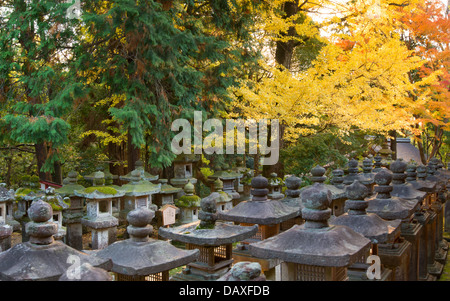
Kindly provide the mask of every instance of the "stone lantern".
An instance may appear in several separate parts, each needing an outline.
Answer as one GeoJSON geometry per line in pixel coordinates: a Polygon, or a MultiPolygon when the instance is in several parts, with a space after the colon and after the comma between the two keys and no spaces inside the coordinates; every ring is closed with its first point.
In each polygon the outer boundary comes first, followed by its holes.
{"type": "Polygon", "coordinates": [[[298,281],[344,281],[348,279],[346,268],[356,262],[369,251],[371,244],[370,240],[346,226],[329,226],[328,221],[331,215],[331,209],[327,207],[331,202],[331,192],[317,182],[301,192],[301,197],[303,201],[302,217],[306,222],[301,225],[297,225],[273,237],[249,245],[250,252],[253,256],[261,258],[275,258],[281,260],[281,280],[298,281]]]}
{"type": "Polygon", "coordinates": [[[290,219],[281,223],[280,226],[280,231],[284,231],[289,229],[294,225],[303,223],[303,219],[301,217],[301,210],[303,206],[300,196],[301,190],[300,192],[301,179],[295,176],[288,176],[285,181],[286,188],[285,193],[286,197],[279,201],[286,205],[298,209],[299,213],[299,216],[290,219]]]}
{"type": "MultiPolygon", "coordinates": [[[[383,159],[387,159],[391,157],[393,153],[394,152],[390,149],[389,144],[386,140],[382,145],[382,149],[379,150],[378,153],[382,158],[383,159]]],[[[389,166],[385,166],[388,167],[389,169],[389,166]]]]}
{"type": "MultiPolygon", "coordinates": [[[[159,176],[157,175],[153,175],[145,171],[144,164],[144,162],[138,159],[135,163],[135,170],[136,170],[140,172],[140,179],[144,181],[154,182],[158,180],[159,176]]],[[[118,177],[120,178],[120,179],[125,181],[128,182],[135,180],[133,175],[132,174],[133,170],[127,174],[127,175],[118,177]]]]}
{"type": "Polygon", "coordinates": [[[230,195],[232,202],[237,203],[240,198],[240,194],[235,190],[235,185],[234,183],[238,180],[236,179],[241,178],[244,176],[236,172],[221,170],[216,170],[214,174],[208,177],[208,179],[211,184],[210,189],[211,187],[211,192],[215,192],[215,182],[218,178],[223,183],[222,188],[223,191],[230,195]]]}
{"type": "MultiPolygon", "coordinates": [[[[112,199],[111,208],[112,206],[112,215],[117,218],[119,218],[120,212],[124,207],[124,201],[123,196],[121,197],[117,197],[112,199]]],[[[113,188],[117,190],[117,191],[122,190],[122,186],[120,186],[113,184],[113,176],[111,173],[107,173],[106,175],[105,173],[105,178],[104,185],[113,188]]]]}
{"type": "Polygon", "coordinates": [[[10,225],[6,224],[7,216],[6,206],[6,202],[10,199],[4,194],[0,191],[0,198],[3,198],[5,201],[0,200],[0,253],[4,251],[5,251],[11,247],[11,235],[13,231],[13,229],[10,225]]]}
{"type": "MultiPolygon", "coordinates": [[[[103,166],[100,165],[96,167],[96,171],[88,175],[83,176],[83,177],[88,183],[92,183],[95,187],[95,180],[96,174],[101,171],[104,175],[104,185],[111,187],[117,190],[120,190],[120,187],[114,184],[113,185],[114,180],[118,180],[119,176],[118,175],[114,175],[108,170],[103,166]]],[[[122,197],[118,197],[113,199],[112,204],[112,215],[117,218],[119,214],[119,212],[122,208],[122,197]]]]}
{"type": "Polygon", "coordinates": [[[175,205],[180,209],[180,216],[179,221],[181,224],[185,224],[197,221],[198,219],[199,210],[201,199],[200,197],[194,194],[195,190],[194,184],[189,181],[184,187],[184,195],[175,201],[175,205]]]}
{"type": "Polygon", "coordinates": [[[124,205],[124,209],[120,211],[119,216],[120,221],[126,222],[126,217],[129,212],[139,207],[144,207],[156,211],[158,207],[154,204],[152,204],[152,195],[160,192],[161,188],[161,184],[154,184],[148,181],[142,179],[141,170],[135,169],[130,173],[129,182],[128,184],[122,185],[120,189],[126,193],[123,197],[124,205]]]}
{"type": "MultiPolygon", "coordinates": [[[[366,210],[369,204],[365,199],[369,194],[369,189],[356,179],[352,184],[346,187],[346,194],[348,198],[346,201],[346,212],[330,221],[331,225],[340,225],[349,227],[358,233],[371,240],[372,244],[370,255],[378,255],[378,244],[392,243],[400,237],[400,226],[401,220],[384,220],[374,213],[367,213],[366,210]]],[[[349,271],[350,279],[359,280],[367,279],[366,272],[369,266],[366,262],[366,256],[356,263],[349,267],[349,271]]],[[[384,268],[380,274],[380,280],[390,280],[392,271],[384,268]]]]}
{"type": "Polygon", "coordinates": [[[358,161],[355,159],[351,159],[348,163],[348,173],[343,179],[343,184],[349,186],[347,185],[351,185],[358,177],[359,173],[358,161]]]}
{"type": "Polygon", "coordinates": [[[410,161],[407,165],[406,172],[406,179],[407,183],[411,184],[416,190],[422,191],[426,193],[425,198],[422,202],[422,207],[430,207],[432,200],[432,195],[436,188],[436,183],[432,181],[426,180],[426,167],[422,165],[421,166],[417,166],[414,161],[410,161]],[[425,176],[418,178],[418,172],[419,170],[423,175],[425,172],[425,176]]]}
{"type": "MultiPolygon", "coordinates": [[[[199,157],[194,154],[180,154],[175,158],[173,162],[174,178],[170,179],[169,182],[172,186],[179,188],[183,188],[190,181],[194,186],[197,182],[197,180],[194,176],[194,170],[195,164],[199,161],[199,157]]],[[[181,189],[178,196],[181,197],[183,191],[181,189]]]]}
{"type": "Polygon", "coordinates": [[[68,246],[62,242],[54,239],[53,236],[57,231],[57,225],[50,221],[52,217],[52,207],[47,203],[41,200],[37,200],[29,207],[28,214],[31,220],[26,226],[28,232],[30,237],[29,241],[18,244],[11,248],[5,252],[0,253],[0,280],[14,281],[25,280],[55,281],[59,279],[63,274],[68,273],[73,267],[73,263],[76,262],[80,264],[88,263],[93,266],[107,270],[111,270],[111,261],[94,257],[79,251],[68,246]]]}
{"type": "Polygon", "coordinates": [[[8,210],[12,210],[12,202],[14,199],[12,192],[6,189],[4,183],[1,183],[0,188],[0,252],[5,251],[11,247],[11,236],[13,231],[13,227],[8,224],[9,217],[8,214],[8,210]]]}
{"type": "Polygon", "coordinates": [[[55,189],[52,187],[48,187],[45,191],[45,195],[41,199],[50,204],[52,208],[53,213],[51,221],[57,224],[57,232],[52,236],[57,240],[61,240],[65,241],[66,231],[66,227],[63,226],[63,211],[69,208],[69,203],[67,199],[65,201],[59,194],[55,194],[55,189]]]}
{"type": "Polygon", "coordinates": [[[15,231],[20,229],[20,224],[15,220],[14,219],[13,212],[14,206],[15,194],[13,189],[8,190],[5,183],[0,183],[0,206],[3,210],[0,215],[4,216],[4,223],[11,226],[14,232],[15,231]]]}
{"type": "MultiPolygon", "coordinates": [[[[391,192],[394,188],[390,184],[392,180],[392,173],[385,168],[375,175],[374,179],[377,185],[374,188],[376,194],[368,199],[369,205],[365,211],[376,214],[385,220],[396,220],[400,219],[406,224],[405,227],[401,227],[401,234],[404,229],[409,227],[409,224],[413,218],[419,204],[417,200],[413,199],[402,199],[398,197],[391,196],[391,192]]],[[[402,236],[393,243],[381,244],[378,245],[378,255],[385,266],[393,271],[393,276],[392,280],[406,280],[410,279],[410,268],[417,268],[417,265],[411,266],[412,248],[412,244],[402,236]]]]}
{"type": "Polygon", "coordinates": [[[357,178],[358,181],[369,189],[369,195],[373,195],[373,189],[375,184],[374,179],[375,174],[373,171],[373,162],[371,156],[366,158],[365,158],[362,163],[363,165],[362,170],[363,168],[363,173],[359,174],[357,178]]]}
{"type": "MultiPolygon", "coordinates": [[[[426,192],[420,191],[414,188],[412,184],[405,181],[407,176],[405,172],[407,168],[407,164],[403,160],[399,159],[390,164],[390,169],[392,172],[392,185],[393,189],[390,194],[395,197],[398,197],[403,200],[415,200],[417,204],[415,212],[420,211],[426,196],[426,192]]],[[[420,250],[422,232],[424,229],[420,223],[415,218],[414,213],[409,221],[403,220],[402,225],[402,230],[401,232],[402,236],[412,244],[411,255],[411,260],[409,272],[409,279],[416,281],[418,280],[419,268],[418,261],[420,250]]]]}
{"type": "Polygon", "coordinates": [[[419,254],[419,280],[434,280],[443,272],[443,265],[434,260],[435,248],[436,216],[435,212],[430,208],[432,200],[432,196],[436,188],[436,183],[431,181],[426,180],[426,167],[422,165],[416,166],[415,162],[411,161],[406,168],[407,176],[406,181],[418,190],[426,192],[426,196],[421,205],[421,208],[415,212],[415,219],[424,227],[420,241],[419,254]],[[418,171],[424,176],[418,179],[417,177],[418,171]]]}
{"type": "Polygon", "coordinates": [[[179,280],[183,281],[190,280],[199,280],[203,281],[216,280],[230,270],[233,261],[232,254],[232,244],[252,236],[257,232],[257,226],[247,227],[220,222],[216,222],[217,218],[216,207],[215,201],[221,197],[218,192],[213,192],[211,195],[201,200],[201,210],[199,214],[199,221],[172,228],[159,228],[159,233],[162,237],[185,243],[187,250],[199,250],[199,256],[197,260],[188,264],[186,269],[181,273],[173,276],[173,280],[179,280]]]}
{"type": "MultiPolygon", "coordinates": [[[[344,208],[346,197],[345,191],[344,189],[345,185],[341,184],[344,179],[342,176],[343,174],[340,169],[333,171],[336,178],[333,185],[325,184],[324,183],[326,179],[325,175],[326,169],[318,165],[311,170],[311,175],[312,175],[311,179],[313,183],[318,183],[322,186],[327,189],[331,192],[331,197],[332,201],[330,206],[332,211],[332,216],[338,216],[344,213],[344,208]]],[[[300,191],[307,189],[307,187],[303,187],[300,191]]]]}
{"type": "Polygon", "coordinates": [[[22,187],[18,188],[15,193],[15,198],[17,202],[17,210],[13,212],[14,219],[20,223],[21,227],[22,242],[28,241],[29,237],[26,231],[26,225],[30,220],[28,216],[28,210],[34,200],[37,200],[45,194],[39,187],[39,177],[35,176],[22,176],[22,187]]]}
{"type": "MultiPolygon", "coordinates": [[[[311,169],[311,176],[310,178],[313,183],[317,183],[331,192],[332,202],[330,206],[332,211],[332,216],[338,216],[344,213],[344,207],[346,198],[345,189],[344,191],[345,185],[343,184],[344,178],[344,173],[341,169],[337,169],[332,172],[333,174],[332,185],[324,184],[326,179],[325,175],[326,169],[318,165],[311,169]]],[[[300,189],[300,193],[308,187],[307,186],[300,189]]]]}
{"type": "Polygon", "coordinates": [[[144,207],[138,207],[128,213],[127,219],[129,224],[127,228],[130,238],[125,240],[118,241],[101,250],[91,252],[97,257],[105,259],[111,259],[113,265],[112,270],[115,274],[116,280],[121,281],[169,281],[169,270],[188,264],[198,257],[199,250],[184,250],[176,248],[168,242],[160,240],[156,240],[148,237],[153,231],[153,227],[149,225],[154,216],[154,211],[144,207]]]}
{"type": "Polygon", "coordinates": [[[377,154],[374,158],[374,169],[371,171],[374,173],[376,173],[382,170],[383,166],[382,168],[382,156],[381,158],[380,154],[377,154]]]}
{"type": "Polygon", "coordinates": [[[83,176],[84,179],[95,185],[96,174],[98,174],[98,172],[102,172],[104,175],[104,177],[105,179],[109,178],[110,179],[115,180],[119,179],[119,176],[115,175],[112,174],[109,170],[105,170],[105,167],[100,165],[96,167],[96,171],[88,175],[83,176]]]}
{"type": "Polygon", "coordinates": [[[176,197],[177,194],[182,191],[182,188],[175,187],[169,184],[168,183],[167,179],[160,179],[159,182],[161,185],[160,191],[159,192],[155,194],[155,198],[154,202],[158,207],[159,208],[167,204],[174,205],[174,201],[176,197]]]}
{"type": "Polygon", "coordinates": [[[279,176],[275,173],[271,173],[269,178],[268,179],[268,187],[269,191],[268,196],[269,199],[278,200],[282,200],[285,196],[282,192],[282,187],[284,184],[282,179],[278,177],[279,176]]]}
{"type": "Polygon", "coordinates": [[[435,197],[432,203],[431,208],[435,212],[437,216],[436,223],[436,260],[444,265],[446,260],[448,251],[448,242],[443,238],[444,220],[444,206],[447,199],[446,194],[446,186],[448,179],[437,171],[437,166],[440,161],[436,158],[432,158],[429,162],[427,168],[427,180],[434,181],[438,184],[437,185],[435,197]]]}
{"type": "Polygon", "coordinates": [[[63,186],[55,190],[55,192],[64,198],[69,198],[69,207],[63,213],[63,223],[66,227],[66,244],[78,250],[83,250],[82,235],[82,228],[81,219],[83,216],[84,199],[81,197],[75,195],[74,190],[82,190],[86,187],[78,184],[78,173],[74,171],[68,172],[68,176],[63,182],[63,186]]]}
{"type": "Polygon", "coordinates": [[[402,199],[414,199],[421,203],[423,202],[425,198],[427,193],[423,191],[416,189],[410,182],[406,182],[407,174],[405,173],[407,168],[407,163],[402,160],[403,159],[398,159],[390,164],[390,169],[393,174],[392,176],[393,178],[392,183],[393,189],[391,193],[392,196],[397,196],[402,199]]]}
{"type": "Polygon", "coordinates": [[[439,220],[437,212],[439,211],[439,202],[436,206],[435,202],[438,198],[439,191],[442,189],[442,185],[440,185],[436,178],[433,178],[433,176],[428,174],[428,167],[423,165],[419,165],[416,170],[417,170],[417,175],[418,181],[422,182],[430,182],[435,184],[433,189],[430,191],[428,191],[428,196],[426,200],[426,204],[427,212],[430,216],[429,218],[429,222],[427,226],[428,238],[427,240],[428,272],[435,277],[440,277],[443,271],[443,265],[442,261],[443,257],[443,252],[439,251],[438,241],[438,237],[439,225],[438,227],[439,220]],[[436,260],[436,259],[440,259],[440,262],[436,260]]]}
{"type": "MultiPolygon", "coordinates": [[[[117,229],[118,221],[119,220],[112,215],[112,200],[115,198],[122,197],[125,193],[124,191],[120,191],[104,185],[104,172],[97,172],[94,176],[94,186],[86,188],[83,190],[75,190],[74,194],[80,197],[85,198],[86,202],[86,214],[81,220],[82,224],[91,229],[92,237],[92,249],[102,249],[109,245],[114,239],[109,236],[110,229],[117,229]]],[[[113,234],[116,231],[112,231],[113,234]]]]}
{"type": "Polygon", "coordinates": [[[225,211],[229,210],[233,208],[232,197],[227,193],[223,191],[223,182],[219,179],[221,178],[217,178],[214,182],[213,184],[214,192],[217,192],[220,196],[220,198],[216,200],[216,206],[217,211],[225,211]]]}
{"type": "Polygon", "coordinates": [[[155,194],[154,204],[157,205],[158,210],[156,212],[156,223],[158,227],[164,226],[168,226],[177,222],[176,217],[180,213],[180,209],[175,206],[175,200],[182,190],[181,188],[175,187],[169,184],[167,179],[159,179],[159,183],[162,185],[159,192],[155,194]]]}
{"type": "Polygon", "coordinates": [[[238,174],[240,176],[236,179],[235,184],[235,189],[241,196],[244,192],[244,185],[241,181],[241,180],[245,175],[247,173],[251,170],[244,165],[244,159],[241,157],[237,157],[235,161],[236,162],[235,166],[231,168],[231,171],[238,174]]]}
{"type": "Polygon", "coordinates": [[[331,203],[332,216],[339,216],[345,212],[345,201],[346,197],[345,190],[346,185],[344,185],[344,171],[341,169],[336,169],[332,171],[333,176],[330,182],[332,185],[325,186],[331,191],[332,197],[332,205],[331,203]]]}
{"type": "Polygon", "coordinates": [[[267,239],[280,233],[280,223],[296,217],[300,215],[298,208],[288,206],[277,200],[271,200],[267,198],[268,190],[268,180],[264,177],[259,175],[252,179],[252,200],[244,201],[227,211],[218,212],[218,219],[238,223],[243,226],[249,226],[258,225],[258,232],[252,237],[242,241],[238,248],[233,253],[233,258],[237,261],[255,261],[260,263],[263,271],[268,279],[274,279],[275,275],[275,267],[280,264],[278,260],[265,260],[260,258],[256,258],[249,253],[248,246],[255,242],[267,239]]]}
{"type": "Polygon", "coordinates": [[[242,178],[239,179],[239,181],[243,187],[243,189],[242,194],[239,190],[240,195],[240,199],[236,201],[233,205],[234,206],[243,201],[247,201],[247,200],[251,199],[251,180],[253,179],[254,175],[254,171],[250,169],[247,169],[246,171],[242,173],[242,178]]]}

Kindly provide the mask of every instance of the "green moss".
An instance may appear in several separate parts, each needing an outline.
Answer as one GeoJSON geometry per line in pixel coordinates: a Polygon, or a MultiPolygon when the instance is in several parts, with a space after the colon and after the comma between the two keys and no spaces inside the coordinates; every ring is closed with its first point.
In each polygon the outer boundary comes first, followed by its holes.
{"type": "Polygon", "coordinates": [[[186,195],[184,195],[174,202],[177,207],[183,207],[187,208],[192,207],[199,207],[200,205],[201,198],[199,196],[195,195],[190,196],[186,195]]]}
{"type": "Polygon", "coordinates": [[[33,190],[29,188],[20,188],[16,191],[16,195],[19,196],[24,196],[32,192],[33,192],[33,190]]]}
{"type": "MultiPolygon", "coordinates": [[[[49,199],[47,199],[46,202],[51,206],[54,211],[60,211],[64,209],[58,201],[57,199],[51,198],[49,199]]],[[[63,203],[69,207],[70,205],[68,201],[62,200],[61,200],[63,203]]]]}
{"type": "Polygon", "coordinates": [[[133,193],[131,192],[138,193],[149,193],[154,192],[156,191],[158,186],[149,182],[141,181],[137,184],[127,184],[122,186],[121,189],[122,190],[127,192],[128,193],[133,193]]]}
{"type": "Polygon", "coordinates": [[[164,184],[162,185],[161,186],[161,192],[164,193],[175,193],[181,191],[181,188],[174,187],[168,184],[164,184]]]}
{"type": "Polygon", "coordinates": [[[93,187],[89,187],[84,190],[85,193],[92,193],[96,191],[97,191],[103,194],[109,195],[113,195],[117,194],[118,191],[115,189],[111,187],[105,186],[91,186],[93,187]]]}
{"type": "Polygon", "coordinates": [[[231,201],[231,197],[228,195],[229,194],[223,191],[220,191],[219,194],[221,195],[221,199],[226,202],[231,201]]]}
{"type": "Polygon", "coordinates": [[[57,204],[53,202],[48,202],[52,208],[53,211],[61,211],[62,209],[62,207],[57,204]]]}
{"type": "Polygon", "coordinates": [[[206,225],[202,225],[201,222],[196,228],[196,230],[205,229],[213,229],[215,228],[215,224],[213,223],[207,223],[206,225]]]}
{"type": "Polygon", "coordinates": [[[85,187],[82,186],[77,184],[67,184],[62,187],[55,190],[55,194],[56,193],[63,196],[69,196],[74,195],[74,191],[77,190],[83,190],[85,187]]]}

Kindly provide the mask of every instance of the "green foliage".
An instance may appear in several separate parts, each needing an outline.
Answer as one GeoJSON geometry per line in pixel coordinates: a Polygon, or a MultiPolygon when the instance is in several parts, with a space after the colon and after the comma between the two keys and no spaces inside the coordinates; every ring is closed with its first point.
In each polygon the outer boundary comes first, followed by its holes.
{"type": "Polygon", "coordinates": [[[107,108],[110,116],[118,124],[120,133],[129,133],[132,139],[131,143],[137,147],[146,144],[152,167],[164,167],[170,165],[175,156],[171,151],[170,144],[173,133],[169,130],[172,121],[180,117],[188,117],[196,110],[215,112],[228,100],[227,87],[236,84],[233,72],[245,58],[240,49],[233,47],[229,36],[233,35],[239,39],[250,38],[244,27],[250,23],[250,18],[235,13],[240,9],[236,2],[223,0],[203,3],[176,1],[166,7],[154,1],[109,0],[110,8],[104,13],[99,15],[100,5],[97,1],[86,1],[83,10],[83,18],[94,42],[82,40],[75,52],[75,63],[88,90],[92,85],[92,73],[99,73],[93,83],[106,87],[109,95],[126,95],[123,104],[107,108]],[[220,26],[221,35],[212,35],[211,31],[220,26]],[[211,18],[211,10],[215,17],[211,18]]]}
{"type": "Polygon", "coordinates": [[[170,149],[172,134],[170,127],[173,120],[180,117],[189,117],[194,111],[217,112],[228,101],[227,88],[236,84],[237,74],[249,71],[240,67],[243,62],[252,61],[258,56],[249,50],[251,38],[248,28],[252,23],[252,15],[245,12],[255,3],[223,0],[213,1],[141,1],[123,0],[101,1],[82,1],[82,20],[66,18],[66,12],[71,3],[50,0],[32,1],[8,1],[2,13],[3,20],[0,27],[0,140],[10,139],[12,143],[44,144],[49,148],[45,163],[40,171],[53,171],[54,163],[63,163],[66,172],[76,167],[90,171],[92,164],[105,149],[95,145],[98,141],[76,140],[82,132],[91,130],[112,131],[116,135],[131,134],[131,143],[140,148],[145,144],[153,167],[164,167],[170,165],[175,156],[170,149]],[[114,95],[124,95],[126,100],[115,106],[104,105],[94,109],[93,103],[114,95]],[[107,126],[100,122],[108,118],[115,124],[107,126]],[[87,118],[96,121],[82,125],[87,118]]]}
{"type": "Polygon", "coordinates": [[[47,143],[50,149],[49,160],[42,166],[42,171],[53,171],[53,163],[61,160],[56,150],[67,142],[67,136],[70,126],[62,117],[72,109],[72,101],[80,95],[81,91],[79,84],[71,80],[65,70],[68,65],[68,60],[62,60],[60,52],[72,42],[74,36],[73,31],[75,26],[61,26],[61,24],[70,24],[66,18],[66,11],[70,4],[59,1],[25,1],[12,1],[1,11],[4,17],[0,27],[0,93],[0,98],[4,104],[4,110],[0,111],[0,131],[15,143],[47,143]]]}
{"type": "Polygon", "coordinates": [[[309,173],[312,168],[317,165],[325,166],[329,166],[328,170],[339,168],[344,168],[349,159],[346,154],[352,155],[352,157],[358,157],[368,150],[369,141],[364,139],[364,134],[347,136],[344,141],[330,133],[321,133],[310,137],[299,138],[297,142],[285,148],[280,150],[280,157],[285,167],[285,173],[303,176],[309,173]]]}
{"type": "Polygon", "coordinates": [[[4,150],[0,150],[0,182],[5,182],[10,188],[17,189],[21,185],[22,179],[22,175],[26,174],[31,176],[36,169],[36,160],[34,154],[28,151],[30,149],[26,146],[22,147],[17,147],[10,145],[6,145],[4,150]],[[17,149],[27,149],[27,151],[21,151],[17,149]]]}

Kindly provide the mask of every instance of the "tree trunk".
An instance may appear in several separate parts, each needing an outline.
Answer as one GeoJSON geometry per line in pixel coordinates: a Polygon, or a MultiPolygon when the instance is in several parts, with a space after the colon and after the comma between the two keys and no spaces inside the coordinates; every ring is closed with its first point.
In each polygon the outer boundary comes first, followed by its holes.
{"type": "Polygon", "coordinates": [[[54,171],[52,175],[53,181],[54,182],[60,184],[62,184],[63,179],[62,172],[61,163],[58,161],[54,163],[54,171]]]}
{"type": "MultiPolygon", "coordinates": [[[[275,59],[278,64],[283,65],[286,69],[290,69],[293,55],[295,47],[299,45],[298,41],[292,40],[292,39],[285,42],[281,41],[276,41],[276,46],[275,59]]],[[[263,166],[263,175],[267,177],[273,172],[277,173],[278,177],[284,177],[284,165],[279,159],[276,164],[272,165],[267,165],[263,166]]],[[[287,2],[283,4],[283,10],[285,14],[284,18],[286,19],[292,17],[300,11],[298,0],[297,1],[287,2]]],[[[284,139],[284,134],[285,126],[282,124],[280,124],[279,129],[280,130],[279,137],[279,149],[281,149],[285,146],[284,139]]],[[[290,27],[286,34],[282,33],[283,36],[293,37],[297,35],[297,33],[294,27],[290,27]]],[[[255,160],[255,164],[259,164],[259,160],[255,160]]]]}
{"type": "Polygon", "coordinates": [[[136,161],[138,161],[140,156],[140,151],[132,142],[132,137],[129,132],[127,135],[127,153],[128,173],[134,170],[136,161]]]}
{"type": "MultiPolygon", "coordinates": [[[[108,156],[111,162],[109,164],[109,171],[114,175],[118,175],[118,176],[127,174],[124,171],[124,167],[122,163],[124,160],[123,153],[124,143],[118,145],[114,143],[109,143],[108,146],[108,156]],[[119,164],[114,164],[118,162],[119,162],[121,163],[119,164]]],[[[115,179],[113,181],[115,185],[120,185],[122,184],[120,179],[115,179]]]]}
{"type": "Polygon", "coordinates": [[[431,151],[429,156],[429,160],[430,159],[436,156],[437,152],[438,153],[443,141],[442,137],[444,132],[440,126],[437,126],[435,129],[435,134],[431,151]]]}
{"type": "MultiPolygon", "coordinates": [[[[271,173],[276,173],[278,177],[284,178],[284,166],[283,162],[279,158],[277,163],[273,165],[264,165],[263,168],[263,174],[265,177],[269,177],[271,173]]],[[[279,148],[278,152],[280,156],[280,151],[284,146],[284,133],[285,127],[282,123],[279,126],[279,148]]],[[[271,137],[271,134],[268,136],[271,137]]]]}
{"type": "Polygon", "coordinates": [[[396,131],[393,131],[389,134],[392,136],[390,146],[391,151],[393,152],[392,156],[392,160],[396,160],[398,156],[397,151],[397,140],[396,142],[397,135],[396,131]]]}
{"type": "MultiPolygon", "coordinates": [[[[425,157],[425,152],[422,141],[420,140],[419,139],[417,145],[418,147],[421,160],[421,163],[425,165],[426,163],[427,165],[426,155],[425,157]]],[[[418,138],[420,138],[420,136],[415,136],[418,138]]]]}
{"type": "MultiPolygon", "coordinates": [[[[291,65],[294,48],[298,45],[298,42],[293,40],[289,40],[285,42],[281,41],[276,41],[276,46],[275,59],[277,63],[283,65],[285,68],[290,69],[291,65]]],[[[286,2],[284,5],[283,10],[285,14],[284,19],[290,18],[299,12],[298,0],[291,2],[286,2]]],[[[283,36],[293,37],[297,35],[296,31],[294,27],[290,27],[286,34],[282,33],[283,36]]]]}
{"type": "Polygon", "coordinates": [[[37,170],[40,180],[52,181],[52,178],[50,173],[41,171],[41,169],[48,157],[47,147],[46,143],[37,143],[33,146],[35,146],[36,155],[37,163],[37,170]]]}
{"type": "Polygon", "coordinates": [[[5,182],[7,187],[10,187],[11,185],[11,180],[12,164],[13,154],[12,150],[10,150],[10,154],[11,156],[6,158],[7,166],[7,171],[5,177],[5,182]]]}

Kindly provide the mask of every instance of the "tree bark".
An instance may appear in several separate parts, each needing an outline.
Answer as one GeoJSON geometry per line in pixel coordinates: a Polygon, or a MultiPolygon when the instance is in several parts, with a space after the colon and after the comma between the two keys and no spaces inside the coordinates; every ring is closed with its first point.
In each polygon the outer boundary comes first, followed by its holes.
{"type": "MultiPolygon", "coordinates": [[[[122,163],[118,164],[114,164],[114,163],[119,162],[123,162],[124,158],[123,154],[124,142],[119,145],[118,145],[114,143],[109,143],[108,146],[108,156],[111,162],[109,164],[109,171],[114,175],[123,175],[127,174],[124,171],[124,167],[122,163]]],[[[120,185],[122,184],[120,179],[115,179],[113,181],[115,185],[120,185]]]]}
{"type": "Polygon", "coordinates": [[[53,181],[54,182],[58,184],[62,184],[63,179],[62,172],[61,163],[58,161],[54,163],[54,171],[52,175],[53,181]]]}
{"type": "Polygon", "coordinates": [[[11,149],[10,153],[10,157],[8,157],[6,158],[7,166],[7,171],[5,177],[5,182],[7,187],[10,187],[11,185],[11,180],[12,164],[13,154],[11,149]]]}
{"type": "Polygon", "coordinates": [[[392,136],[390,146],[391,151],[393,152],[392,157],[393,160],[396,160],[398,156],[397,151],[397,142],[396,137],[397,139],[397,135],[396,131],[393,131],[389,134],[392,136]]]}
{"type": "Polygon", "coordinates": [[[34,145],[35,147],[37,163],[37,170],[39,177],[41,180],[52,181],[52,178],[50,173],[41,171],[41,169],[48,157],[47,146],[48,145],[44,142],[45,143],[37,143],[34,145]]]}
{"type": "MultiPolygon", "coordinates": [[[[418,147],[421,160],[421,163],[425,165],[427,162],[425,155],[425,152],[422,141],[420,140],[419,139],[417,145],[418,147]]],[[[416,137],[420,139],[420,136],[416,136],[416,137]]]]}
{"type": "MultiPolygon", "coordinates": [[[[278,64],[283,65],[286,69],[290,69],[293,55],[295,47],[300,44],[296,41],[291,39],[285,42],[283,41],[277,41],[276,46],[275,59],[278,64]]],[[[268,177],[273,171],[280,177],[284,177],[284,165],[279,159],[276,164],[272,165],[267,165],[263,166],[263,176],[268,177]]],[[[286,19],[291,17],[298,13],[301,9],[299,6],[298,0],[290,2],[284,3],[283,8],[285,14],[284,18],[286,19]]],[[[282,124],[280,124],[279,129],[280,130],[279,137],[279,149],[281,149],[285,146],[284,139],[284,134],[285,126],[282,124]]],[[[294,27],[290,27],[286,33],[282,33],[281,35],[291,37],[295,37],[297,33],[294,27]]],[[[259,165],[258,159],[257,161],[255,157],[255,166],[259,165]]]]}
{"type": "MultiPolygon", "coordinates": [[[[298,42],[293,40],[288,40],[287,42],[279,41],[276,42],[276,46],[275,59],[277,63],[283,65],[286,69],[290,69],[291,65],[294,48],[298,45],[298,42]]],[[[284,19],[290,18],[300,11],[298,1],[286,2],[284,5],[283,10],[285,14],[284,19]]],[[[294,27],[290,27],[286,34],[280,34],[286,36],[293,37],[297,35],[296,31],[294,27]]]]}
{"type": "Polygon", "coordinates": [[[132,142],[132,137],[129,132],[127,135],[127,153],[128,173],[135,169],[135,164],[137,160],[138,162],[140,155],[140,151],[132,142]]]}

